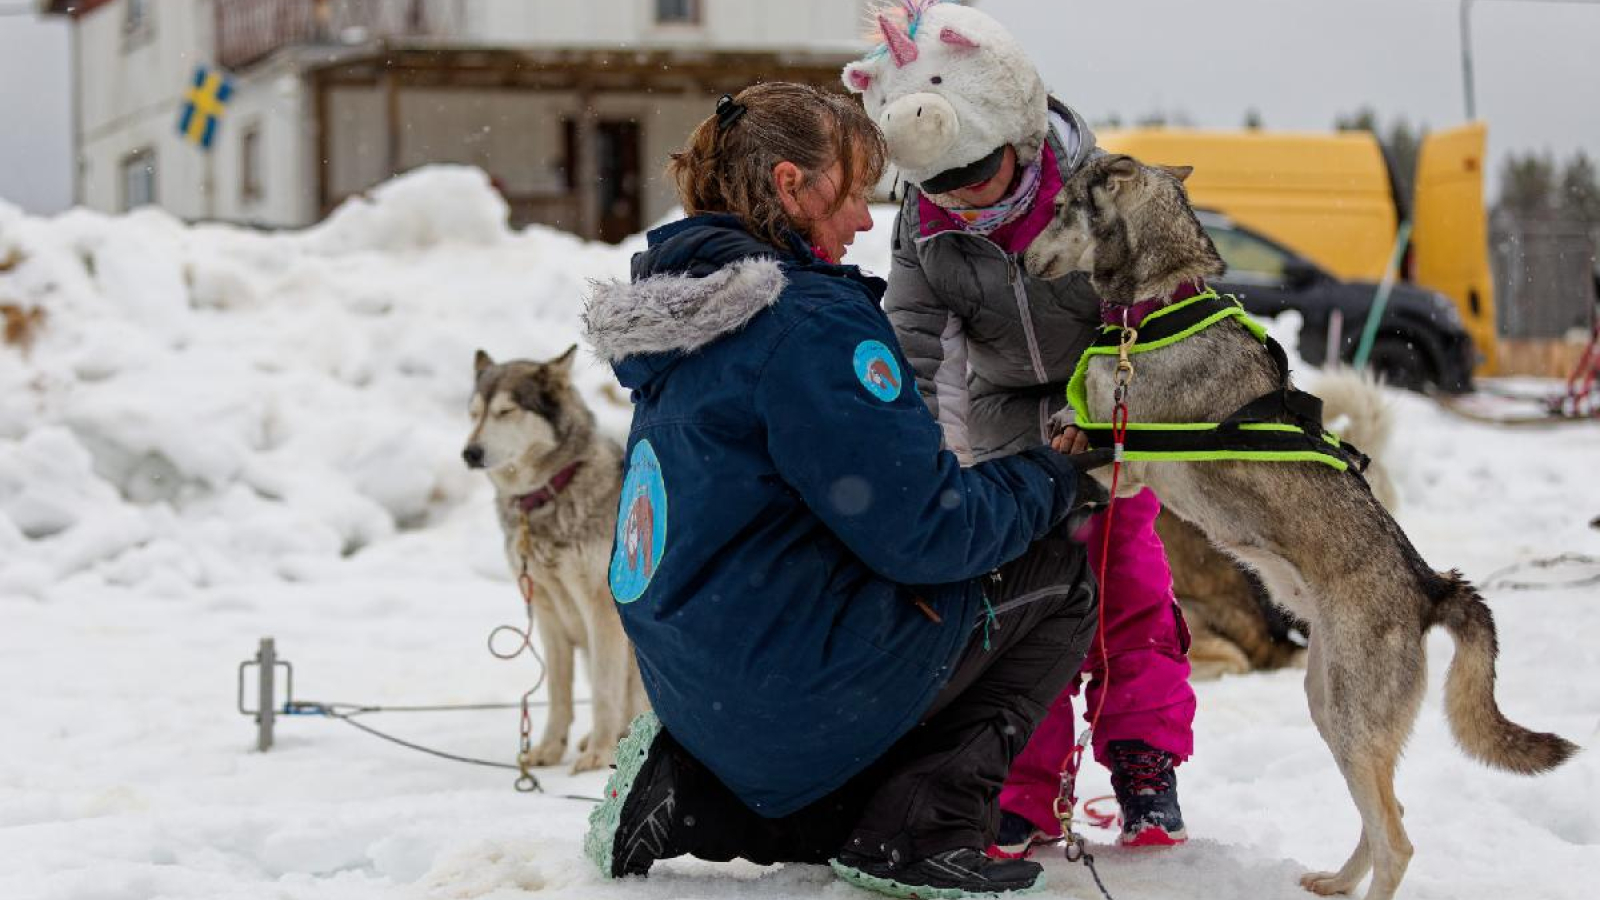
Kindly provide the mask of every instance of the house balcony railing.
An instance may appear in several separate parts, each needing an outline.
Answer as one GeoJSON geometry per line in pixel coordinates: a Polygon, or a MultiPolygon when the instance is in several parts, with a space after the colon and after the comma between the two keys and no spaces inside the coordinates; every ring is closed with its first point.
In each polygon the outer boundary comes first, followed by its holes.
{"type": "Polygon", "coordinates": [[[406,38],[459,36],[464,18],[460,0],[216,0],[216,57],[220,66],[241,70],[283,48],[296,45],[358,45],[376,41],[406,38]]]}

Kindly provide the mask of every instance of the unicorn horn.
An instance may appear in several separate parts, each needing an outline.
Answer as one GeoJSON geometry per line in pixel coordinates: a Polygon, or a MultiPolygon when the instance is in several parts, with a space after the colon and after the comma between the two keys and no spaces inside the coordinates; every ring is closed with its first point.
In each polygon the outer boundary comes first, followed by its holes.
{"type": "Polygon", "coordinates": [[[903,67],[918,59],[918,52],[915,42],[907,32],[884,15],[879,14],[877,18],[878,24],[897,67],[903,67]]]}

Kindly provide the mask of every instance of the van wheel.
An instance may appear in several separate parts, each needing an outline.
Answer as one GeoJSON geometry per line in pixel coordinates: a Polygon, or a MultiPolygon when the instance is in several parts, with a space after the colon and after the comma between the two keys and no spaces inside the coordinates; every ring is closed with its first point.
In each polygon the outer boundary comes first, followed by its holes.
{"type": "Polygon", "coordinates": [[[1378,338],[1374,344],[1368,360],[1369,367],[1376,376],[1390,386],[1419,392],[1423,392],[1437,385],[1437,377],[1424,354],[1412,341],[1396,336],[1378,338]]]}

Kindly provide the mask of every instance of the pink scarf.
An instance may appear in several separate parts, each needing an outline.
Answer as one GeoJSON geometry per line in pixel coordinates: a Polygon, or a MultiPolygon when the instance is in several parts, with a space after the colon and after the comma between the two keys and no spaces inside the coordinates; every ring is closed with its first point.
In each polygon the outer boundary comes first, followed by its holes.
{"type": "Polygon", "coordinates": [[[950,206],[944,208],[963,230],[986,236],[1022,217],[1031,209],[1038,193],[1041,182],[1041,159],[1037,159],[1025,168],[1014,190],[1007,196],[992,205],[977,207],[950,206]]]}
{"type": "MultiPolygon", "coordinates": [[[[1026,202],[1017,202],[1010,217],[989,231],[981,232],[969,227],[951,211],[936,204],[925,194],[919,194],[920,230],[923,237],[946,231],[966,231],[984,235],[1009,253],[1022,253],[1048,224],[1054,214],[1053,202],[1062,187],[1056,155],[1047,141],[1036,163],[1028,168],[1037,170],[1038,177],[1026,202]]],[[[1022,184],[1012,193],[1012,198],[1020,199],[1022,184]]]]}

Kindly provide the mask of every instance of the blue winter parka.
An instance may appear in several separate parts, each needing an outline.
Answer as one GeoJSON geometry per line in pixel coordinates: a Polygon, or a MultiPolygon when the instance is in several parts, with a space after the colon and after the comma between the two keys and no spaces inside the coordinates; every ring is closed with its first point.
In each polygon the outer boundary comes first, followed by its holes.
{"type": "Polygon", "coordinates": [[[700,215],[654,230],[633,265],[633,284],[598,284],[585,312],[586,337],[632,395],[635,403],[609,581],[655,712],[674,737],[756,812],[772,818],[793,812],[829,793],[878,758],[922,717],[983,617],[982,576],[1015,557],[1068,514],[1077,481],[1065,460],[1043,447],[964,470],[941,444],[941,432],[914,386],[913,374],[879,305],[885,283],[854,268],[821,262],[797,235],[782,249],[758,240],[729,215],[700,215]]]}

